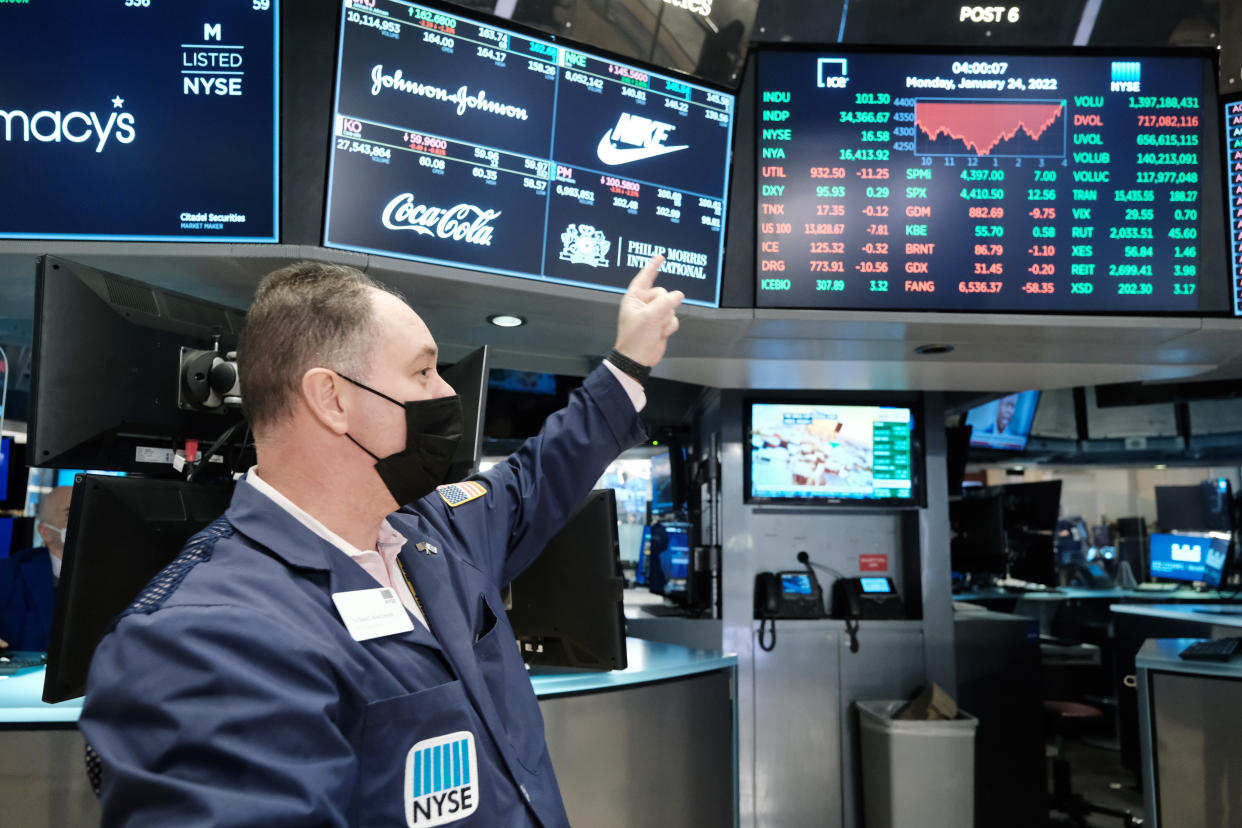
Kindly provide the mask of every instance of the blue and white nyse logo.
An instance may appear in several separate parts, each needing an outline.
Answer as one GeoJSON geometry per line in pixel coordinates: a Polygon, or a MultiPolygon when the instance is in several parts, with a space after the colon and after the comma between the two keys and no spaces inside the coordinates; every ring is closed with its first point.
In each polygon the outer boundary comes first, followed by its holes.
{"type": "Polygon", "coordinates": [[[1141,72],[1141,63],[1137,61],[1112,61],[1111,66],[1111,80],[1110,91],[1117,92],[1141,92],[1140,76],[1141,72]]]}
{"type": "Polygon", "coordinates": [[[408,828],[433,828],[463,819],[474,813],[478,806],[479,792],[477,764],[473,734],[467,731],[460,731],[418,742],[407,755],[405,774],[405,811],[408,828]]]}

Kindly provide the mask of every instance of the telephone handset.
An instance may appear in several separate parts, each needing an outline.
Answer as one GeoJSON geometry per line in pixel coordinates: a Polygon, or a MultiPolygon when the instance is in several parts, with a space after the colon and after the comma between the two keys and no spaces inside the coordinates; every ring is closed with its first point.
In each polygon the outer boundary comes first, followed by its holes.
{"type": "Polygon", "coordinates": [[[761,572],[756,575],[754,596],[755,618],[761,620],[759,642],[762,649],[769,651],[775,647],[775,619],[814,619],[826,617],[822,589],[814,573],[810,571],[785,571],[781,572],[761,572]],[[765,643],[765,627],[771,622],[770,642],[765,643]]]}
{"type": "Polygon", "coordinates": [[[850,620],[865,619],[900,619],[905,617],[904,605],[891,579],[884,577],[863,577],[859,578],[842,578],[835,582],[833,592],[833,617],[850,620]]]}

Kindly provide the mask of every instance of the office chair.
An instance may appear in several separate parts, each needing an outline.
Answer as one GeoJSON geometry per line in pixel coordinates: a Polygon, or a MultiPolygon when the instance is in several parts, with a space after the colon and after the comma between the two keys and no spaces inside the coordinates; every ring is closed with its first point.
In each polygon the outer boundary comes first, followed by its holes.
{"type": "Polygon", "coordinates": [[[1099,708],[1077,702],[1045,699],[1043,704],[1050,731],[1054,734],[1055,754],[1053,760],[1053,789],[1049,803],[1049,809],[1066,815],[1072,825],[1082,828],[1091,828],[1086,819],[1091,813],[1120,818],[1122,828],[1141,828],[1143,820],[1129,813],[1093,804],[1072,790],[1070,765],[1065,757],[1064,744],[1065,737],[1080,734],[1089,723],[1101,719],[1103,714],[1099,708]]]}

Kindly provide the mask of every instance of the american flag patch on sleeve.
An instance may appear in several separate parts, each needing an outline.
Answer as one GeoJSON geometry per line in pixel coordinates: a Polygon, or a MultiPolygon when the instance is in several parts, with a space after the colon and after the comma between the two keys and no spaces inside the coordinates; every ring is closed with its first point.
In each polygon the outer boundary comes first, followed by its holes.
{"type": "Polygon", "coordinates": [[[471,480],[458,483],[439,486],[436,490],[445,503],[452,507],[456,507],[481,497],[487,493],[486,487],[475,481],[471,480]]]}

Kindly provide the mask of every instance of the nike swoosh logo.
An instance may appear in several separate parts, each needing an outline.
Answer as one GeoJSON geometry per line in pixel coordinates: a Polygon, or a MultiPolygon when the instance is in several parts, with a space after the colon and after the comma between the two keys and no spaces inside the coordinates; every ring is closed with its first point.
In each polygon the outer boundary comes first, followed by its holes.
{"type": "Polygon", "coordinates": [[[597,155],[602,162],[609,165],[619,165],[654,157],[688,148],[689,145],[648,147],[618,148],[613,145],[611,138],[611,129],[602,138],[597,148],[597,155]]]}

